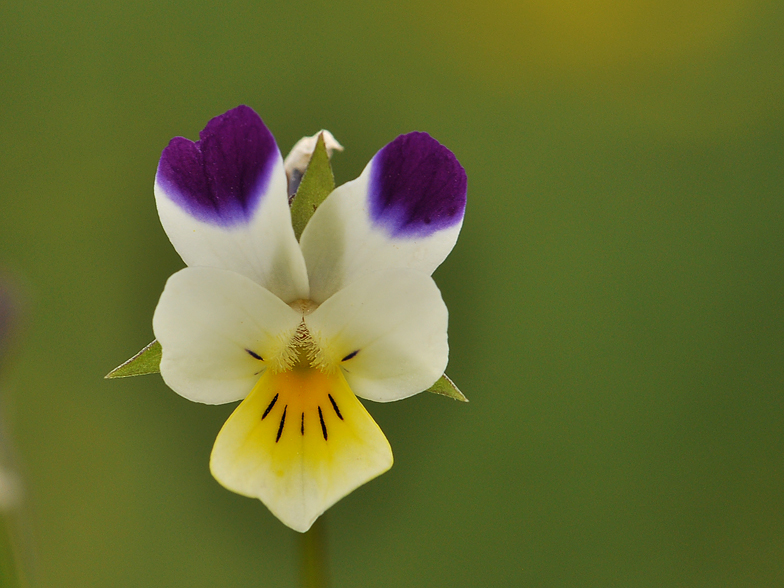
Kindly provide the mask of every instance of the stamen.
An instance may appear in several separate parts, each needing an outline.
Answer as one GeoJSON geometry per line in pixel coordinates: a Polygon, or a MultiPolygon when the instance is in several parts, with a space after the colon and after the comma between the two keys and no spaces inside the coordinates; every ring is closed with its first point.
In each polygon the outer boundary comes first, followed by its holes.
{"type": "Polygon", "coordinates": [[[283,412],[280,423],[276,438],[276,443],[278,442],[281,436],[284,426],[286,415],[287,409],[287,405],[286,405],[283,412]]]}
{"type": "Polygon", "coordinates": [[[276,402],[278,398],[279,394],[276,393],[272,400],[264,412],[260,420],[264,420],[269,413],[272,409],[276,402]]]}
{"type": "Polygon", "coordinates": [[[262,361],[263,361],[263,358],[259,355],[253,351],[249,349],[246,349],[246,352],[256,359],[262,361]]]}
{"type": "Polygon", "coordinates": [[[296,338],[296,333],[292,334],[283,334],[279,335],[281,352],[275,357],[271,363],[271,368],[274,373],[281,373],[289,370],[297,363],[298,354],[294,342],[296,338]]]}
{"type": "Polygon", "coordinates": [[[293,347],[298,349],[298,356],[304,355],[306,359],[310,364],[318,352],[318,348],[309,331],[303,319],[297,329],[291,343],[293,347]]]}
{"type": "Polygon", "coordinates": [[[328,394],[329,399],[337,415],[340,419],[340,420],[344,420],[336,403],[331,394],[328,394]]]}
{"type": "Polygon", "coordinates": [[[359,351],[360,350],[355,350],[344,357],[341,361],[347,361],[351,359],[357,355],[359,351]]]}
{"type": "Polygon", "coordinates": [[[304,412],[302,412],[301,417],[301,435],[304,435],[304,412]]]}
{"type": "Polygon", "coordinates": [[[326,441],[328,437],[327,430],[323,417],[322,411],[320,406],[319,405],[318,410],[319,416],[324,440],[326,441]]]}
{"type": "Polygon", "coordinates": [[[309,330],[303,318],[290,342],[288,352],[297,359],[293,361],[284,370],[293,368],[299,363],[306,362],[311,367],[319,370],[325,373],[330,373],[334,371],[335,367],[334,362],[330,361],[309,330]]]}

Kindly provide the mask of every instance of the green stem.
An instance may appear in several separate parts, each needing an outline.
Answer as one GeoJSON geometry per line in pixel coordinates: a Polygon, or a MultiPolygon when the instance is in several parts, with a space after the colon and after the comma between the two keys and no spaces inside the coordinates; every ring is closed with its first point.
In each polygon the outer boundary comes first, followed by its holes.
{"type": "Polygon", "coordinates": [[[329,588],[326,550],[325,523],[322,515],[309,530],[300,536],[302,575],[302,588],[329,588]]]}
{"type": "Polygon", "coordinates": [[[0,512],[0,585],[4,588],[21,588],[27,585],[22,574],[18,555],[9,519],[0,512]]]}

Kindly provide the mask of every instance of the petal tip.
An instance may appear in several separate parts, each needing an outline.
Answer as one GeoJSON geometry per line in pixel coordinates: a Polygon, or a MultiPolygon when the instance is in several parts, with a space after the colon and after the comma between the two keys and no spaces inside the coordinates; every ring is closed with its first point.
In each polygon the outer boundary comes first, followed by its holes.
{"type": "Polygon", "coordinates": [[[371,217],[375,224],[382,226],[394,237],[404,238],[429,236],[436,232],[450,228],[462,222],[465,209],[467,192],[467,179],[465,170],[451,151],[425,132],[412,132],[398,137],[379,151],[374,158],[369,195],[371,217]]]}
{"type": "Polygon", "coordinates": [[[198,220],[220,226],[229,226],[246,223],[251,219],[269,184],[274,165],[281,157],[273,136],[256,112],[249,107],[242,105],[210,120],[200,134],[200,140],[195,142],[182,137],[174,137],[162,152],[156,175],[156,186],[161,188],[165,196],[198,220]]]}

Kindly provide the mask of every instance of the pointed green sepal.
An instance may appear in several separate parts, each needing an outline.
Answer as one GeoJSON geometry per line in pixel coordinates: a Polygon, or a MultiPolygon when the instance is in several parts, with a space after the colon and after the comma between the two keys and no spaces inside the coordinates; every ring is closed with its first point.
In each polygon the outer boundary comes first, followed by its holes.
{"type": "Polygon", "coordinates": [[[316,146],[304,175],[291,204],[291,210],[292,224],[298,241],[306,225],[318,207],[335,188],[334,177],[324,139],[323,134],[319,134],[316,146]]]}
{"type": "Polygon", "coordinates": [[[467,402],[469,401],[445,373],[438,381],[425,391],[445,396],[463,402],[467,402]]]}
{"type": "Polygon", "coordinates": [[[107,374],[104,378],[108,379],[128,377],[156,373],[160,372],[160,364],[162,352],[161,344],[154,340],[131,358],[107,374]]]}

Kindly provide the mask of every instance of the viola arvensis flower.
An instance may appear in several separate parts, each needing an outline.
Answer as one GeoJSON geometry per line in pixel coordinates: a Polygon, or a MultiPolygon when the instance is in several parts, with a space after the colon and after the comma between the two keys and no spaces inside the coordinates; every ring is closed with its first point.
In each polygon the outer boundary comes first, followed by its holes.
{"type": "Polygon", "coordinates": [[[356,397],[382,402],[402,399],[429,388],[443,373],[448,359],[447,310],[431,274],[450,252],[461,228],[466,200],[466,173],[451,152],[425,133],[403,134],[378,152],[357,179],[335,189],[314,213],[297,242],[292,226],[283,159],[271,133],[253,110],[242,105],[210,121],[196,142],[174,137],[162,153],[155,181],[155,195],[161,222],[174,247],[188,266],[169,278],[153,317],[153,330],[162,347],[161,373],[168,386],[187,399],[212,405],[242,400],[220,431],[209,462],[213,476],[229,490],[261,500],[284,524],[303,533],[327,508],[359,486],[389,469],[394,461],[387,439],[356,397]]]}

